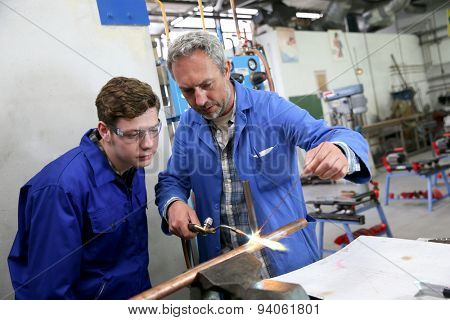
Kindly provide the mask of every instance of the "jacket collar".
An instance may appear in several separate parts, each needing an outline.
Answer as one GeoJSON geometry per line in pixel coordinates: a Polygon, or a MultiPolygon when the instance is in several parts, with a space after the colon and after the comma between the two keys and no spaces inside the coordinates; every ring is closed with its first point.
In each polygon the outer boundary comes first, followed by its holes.
{"type": "Polygon", "coordinates": [[[94,142],[90,140],[89,136],[94,129],[91,129],[85,133],[81,140],[80,145],[81,150],[83,151],[92,169],[93,169],[95,182],[97,187],[112,181],[116,179],[116,175],[110,165],[105,155],[94,142]]]}

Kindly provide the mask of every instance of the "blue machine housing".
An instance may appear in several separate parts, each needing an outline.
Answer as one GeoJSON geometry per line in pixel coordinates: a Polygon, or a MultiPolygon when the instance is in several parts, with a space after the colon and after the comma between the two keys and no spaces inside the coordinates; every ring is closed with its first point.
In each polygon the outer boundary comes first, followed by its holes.
{"type": "Polygon", "coordinates": [[[179,121],[180,116],[187,110],[190,108],[189,104],[185,98],[182,94],[176,82],[169,71],[167,71],[168,76],[169,80],[169,88],[170,102],[172,105],[175,113],[173,117],[167,120],[169,120],[173,122],[179,121]]]}
{"type": "Polygon", "coordinates": [[[97,0],[97,4],[102,25],[134,25],[145,26],[150,24],[145,0],[97,0]]]}
{"type": "Polygon", "coordinates": [[[324,100],[328,102],[343,98],[353,96],[351,95],[361,94],[365,91],[362,84],[356,84],[328,91],[323,94],[324,96],[324,100]]]}
{"type": "MultiPolygon", "coordinates": [[[[254,88],[250,80],[250,74],[255,71],[257,72],[261,71],[261,64],[259,58],[256,56],[250,55],[252,56],[234,56],[229,59],[232,61],[232,68],[231,73],[239,73],[244,76],[244,80],[243,85],[250,88],[254,88]]],[[[259,90],[264,90],[264,84],[260,84],[255,88],[259,90]]]]}

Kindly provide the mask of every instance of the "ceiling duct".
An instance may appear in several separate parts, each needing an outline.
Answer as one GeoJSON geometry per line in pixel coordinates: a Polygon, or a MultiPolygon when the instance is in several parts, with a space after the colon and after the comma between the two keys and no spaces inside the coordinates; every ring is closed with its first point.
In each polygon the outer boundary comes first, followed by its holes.
{"type": "Polygon", "coordinates": [[[351,1],[339,0],[335,0],[330,3],[323,15],[323,18],[316,20],[311,23],[311,27],[313,30],[317,30],[338,29],[345,30],[345,21],[346,17],[350,10],[352,5],[351,1]]]}
{"type": "Polygon", "coordinates": [[[217,1],[213,8],[213,12],[221,12],[224,0],[217,0],[217,1]]]}
{"type": "Polygon", "coordinates": [[[257,15],[253,16],[253,22],[258,26],[265,24],[269,25],[273,27],[279,26],[290,27],[295,27],[296,13],[297,9],[286,5],[280,0],[272,1],[272,11],[270,12],[262,8],[257,9],[259,10],[257,15]]]}
{"type": "Polygon", "coordinates": [[[411,0],[392,0],[386,4],[376,7],[370,10],[363,13],[364,26],[363,27],[364,31],[374,31],[388,26],[392,24],[394,20],[396,13],[410,5],[411,0]]]}

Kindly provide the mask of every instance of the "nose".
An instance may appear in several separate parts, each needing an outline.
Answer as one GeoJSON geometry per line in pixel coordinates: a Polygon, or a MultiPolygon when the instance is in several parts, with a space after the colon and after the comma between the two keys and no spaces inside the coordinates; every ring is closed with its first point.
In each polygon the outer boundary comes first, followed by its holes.
{"type": "Polygon", "coordinates": [[[206,91],[200,88],[196,88],[195,91],[195,101],[197,106],[202,106],[206,104],[208,100],[207,96],[206,91]]]}
{"type": "Polygon", "coordinates": [[[151,135],[147,132],[140,142],[140,145],[141,149],[146,150],[152,149],[157,142],[158,140],[158,136],[154,137],[150,136],[151,135]]]}

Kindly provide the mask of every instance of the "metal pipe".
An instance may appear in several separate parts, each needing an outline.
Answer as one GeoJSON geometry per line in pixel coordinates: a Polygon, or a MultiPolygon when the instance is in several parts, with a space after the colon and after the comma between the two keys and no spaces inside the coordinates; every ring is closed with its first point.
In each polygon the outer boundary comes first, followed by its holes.
{"type": "Polygon", "coordinates": [[[437,37],[434,38],[432,39],[421,42],[423,41],[418,42],[420,43],[418,44],[422,46],[427,44],[430,43],[434,44],[435,43],[437,44],[443,40],[447,39],[449,37],[446,35],[445,36],[437,37]]]}
{"type": "Polygon", "coordinates": [[[235,25],[237,38],[239,43],[241,41],[241,37],[239,27],[236,11],[236,6],[234,0],[230,0],[230,4],[232,11],[233,18],[235,25]]]}
{"type": "Polygon", "coordinates": [[[257,222],[256,215],[252,198],[251,191],[249,183],[249,181],[245,180],[246,181],[242,181],[243,190],[244,192],[244,196],[246,203],[248,211],[248,216],[250,228],[253,234],[256,234],[258,231],[258,226],[257,222]]]}
{"type": "Polygon", "coordinates": [[[222,10],[223,2],[225,0],[218,0],[213,8],[213,12],[219,12],[219,14],[222,10]]]}
{"type": "Polygon", "coordinates": [[[428,34],[435,33],[433,32],[442,30],[447,29],[447,25],[444,25],[437,27],[430,30],[425,31],[421,32],[416,32],[415,34],[420,37],[421,36],[428,34]]]}
{"type": "MultiPolygon", "coordinates": [[[[213,266],[217,265],[238,255],[245,252],[250,253],[254,252],[263,248],[262,244],[255,242],[250,242],[226,253],[203,263],[177,276],[162,283],[131,298],[133,300],[150,300],[161,299],[187,286],[191,285],[200,271],[205,270],[213,266]]],[[[262,237],[262,238],[277,241],[282,239],[307,226],[307,222],[303,217],[290,223],[262,237]]],[[[295,252],[291,252],[291,254],[299,254],[295,252]]]]}
{"type": "Polygon", "coordinates": [[[269,66],[266,59],[265,58],[261,53],[259,50],[255,49],[248,48],[247,50],[246,48],[246,52],[251,53],[258,56],[263,64],[266,72],[270,91],[274,92],[275,90],[273,79],[271,74],[269,66]]]}

